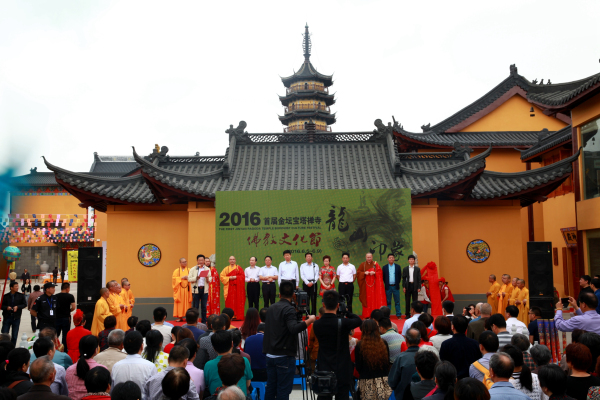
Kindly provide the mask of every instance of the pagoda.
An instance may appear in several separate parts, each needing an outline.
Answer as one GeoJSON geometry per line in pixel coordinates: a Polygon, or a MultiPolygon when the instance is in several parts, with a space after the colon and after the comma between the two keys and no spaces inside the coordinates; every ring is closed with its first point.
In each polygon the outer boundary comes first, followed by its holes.
{"type": "Polygon", "coordinates": [[[329,93],[329,88],[333,83],[332,76],[319,73],[310,61],[311,49],[311,41],[308,26],[306,24],[303,42],[304,62],[299,70],[290,76],[281,78],[286,90],[286,96],[279,96],[281,102],[285,109],[285,114],[279,118],[283,125],[287,126],[283,132],[305,131],[305,123],[314,123],[317,131],[331,131],[330,125],[336,122],[335,114],[330,113],[330,106],[335,103],[334,95],[329,93]]]}

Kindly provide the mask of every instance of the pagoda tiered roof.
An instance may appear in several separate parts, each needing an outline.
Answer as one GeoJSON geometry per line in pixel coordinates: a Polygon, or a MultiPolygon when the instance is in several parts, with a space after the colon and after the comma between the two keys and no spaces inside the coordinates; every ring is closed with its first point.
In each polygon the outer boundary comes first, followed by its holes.
{"type": "Polygon", "coordinates": [[[325,105],[330,106],[334,104],[335,102],[334,94],[330,94],[316,90],[299,90],[297,91],[291,92],[285,96],[279,96],[279,99],[284,106],[288,106],[290,102],[297,100],[306,99],[317,99],[325,104],[325,105]]]}
{"type": "Polygon", "coordinates": [[[492,150],[491,146],[475,157],[470,157],[471,149],[458,143],[450,152],[422,153],[399,153],[391,124],[385,126],[378,120],[376,130],[368,132],[322,133],[311,131],[284,133],[250,134],[244,131],[246,125],[242,122],[238,128],[229,128],[229,146],[224,156],[208,157],[170,157],[166,147],[147,156],[140,156],[134,148],[132,158],[140,167],[132,176],[106,177],[67,171],[44,160],[48,168],[54,172],[57,182],[83,202],[81,206],[92,206],[104,212],[109,204],[172,204],[193,201],[213,201],[217,191],[343,189],[410,188],[413,198],[433,198],[455,200],[520,199],[523,206],[542,199],[570,175],[572,162],[578,155],[551,165],[522,173],[498,173],[485,170],[486,160],[492,150]]]}

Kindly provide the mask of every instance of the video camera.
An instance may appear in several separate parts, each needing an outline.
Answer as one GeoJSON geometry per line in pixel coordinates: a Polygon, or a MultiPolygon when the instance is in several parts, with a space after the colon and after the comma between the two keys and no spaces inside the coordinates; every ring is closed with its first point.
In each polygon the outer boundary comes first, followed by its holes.
{"type": "Polygon", "coordinates": [[[348,306],[347,304],[348,300],[347,295],[340,295],[339,303],[339,307],[337,312],[337,316],[340,317],[344,318],[347,316],[348,312],[348,306]]]}
{"type": "Polygon", "coordinates": [[[308,305],[309,297],[307,292],[300,289],[296,289],[294,293],[293,299],[291,303],[295,308],[298,315],[300,317],[305,314],[308,315],[308,305]]]}

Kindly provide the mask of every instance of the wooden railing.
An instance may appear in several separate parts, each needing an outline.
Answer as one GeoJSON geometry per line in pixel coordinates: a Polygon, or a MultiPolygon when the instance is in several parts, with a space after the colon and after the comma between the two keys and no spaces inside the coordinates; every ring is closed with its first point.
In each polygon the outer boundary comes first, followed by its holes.
{"type": "Polygon", "coordinates": [[[323,111],[330,112],[330,108],[327,106],[323,104],[290,104],[285,110],[286,114],[287,113],[298,110],[319,110],[323,111]]]}
{"type": "MultiPolygon", "coordinates": [[[[304,125],[299,125],[295,126],[290,126],[286,128],[284,128],[283,132],[286,133],[297,131],[304,131],[305,129],[304,125]]],[[[324,129],[318,126],[316,128],[317,133],[318,132],[332,132],[331,127],[327,127],[324,129]]]]}
{"type": "Polygon", "coordinates": [[[286,94],[288,94],[300,91],[318,91],[329,94],[328,89],[320,85],[310,84],[301,84],[299,85],[295,85],[291,87],[286,90],[286,94]]]}

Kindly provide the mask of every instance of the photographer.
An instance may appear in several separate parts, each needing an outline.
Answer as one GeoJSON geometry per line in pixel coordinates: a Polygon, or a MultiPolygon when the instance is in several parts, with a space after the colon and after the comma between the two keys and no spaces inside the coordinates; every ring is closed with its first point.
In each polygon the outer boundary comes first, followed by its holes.
{"type": "MultiPolygon", "coordinates": [[[[316,337],[319,343],[319,347],[316,370],[322,372],[327,371],[331,371],[335,373],[337,380],[337,391],[335,396],[336,400],[348,399],[352,374],[352,366],[349,349],[349,334],[351,330],[360,327],[362,322],[359,316],[354,314],[348,313],[346,317],[341,319],[341,326],[338,330],[338,318],[337,313],[339,306],[340,294],[334,290],[328,290],[323,295],[323,303],[325,308],[325,312],[322,318],[315,322],[314,331],[316,337]]],[[[329,396],[318,396],[318,399],[325,399],[329,396]]]]}
{"type": "Polygon", "coordinates": [[[280,301],[269,307],[267,313],[267,318],[269,322],[266,326],[263,343],[263,351],[266,355],[266,365],[268,380],[264,399],[271,400],[276,398],[280,400],[287,400],[292,390],[296,364],[295,356],[298,348],[298,334],[304,330],[315,321],[315,316],[311,315],[304,321],[298,322],[296,310],[292,304],[295,285],[290,282],[282,282],[280,286],[280,301]]]}

